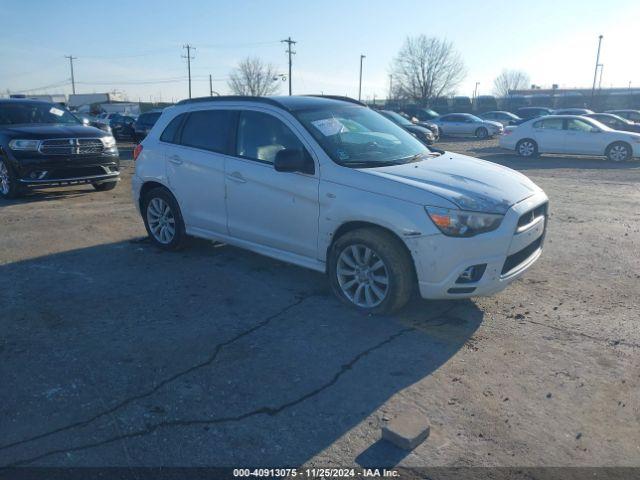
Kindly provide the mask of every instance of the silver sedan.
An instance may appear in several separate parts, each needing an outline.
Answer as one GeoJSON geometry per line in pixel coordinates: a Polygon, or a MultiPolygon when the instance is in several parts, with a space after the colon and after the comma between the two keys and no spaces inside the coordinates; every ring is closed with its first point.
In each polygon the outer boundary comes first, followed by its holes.
{"type": "Polygon", "coordinates": [[[483,139],[504,133],[504,128],[501,123],[494,121],[484,120],[474,115],[465,113],[453,113],[444,115],[430,121],[439,127],[442,135],[451,135],[474,136],[480,139],[483,139]]]}

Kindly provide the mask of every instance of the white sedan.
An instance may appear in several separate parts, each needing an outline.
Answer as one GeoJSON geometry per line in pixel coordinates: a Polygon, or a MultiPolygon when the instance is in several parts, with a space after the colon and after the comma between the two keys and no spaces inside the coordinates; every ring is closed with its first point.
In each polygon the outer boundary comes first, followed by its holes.
{"type": "Polygon", "coordinates": [[[515,128],[508,127],[499,140],[499,145],[503,148],[514,150],[522,157],[531,157],[543,153],[550,153],[584,155],[605,156],[612,161],[625,161],[635,157],[640,157],[640,134],[614,130],[595,120],[586,117],[571,115],[551,115],[531,120],[515,128]]]}

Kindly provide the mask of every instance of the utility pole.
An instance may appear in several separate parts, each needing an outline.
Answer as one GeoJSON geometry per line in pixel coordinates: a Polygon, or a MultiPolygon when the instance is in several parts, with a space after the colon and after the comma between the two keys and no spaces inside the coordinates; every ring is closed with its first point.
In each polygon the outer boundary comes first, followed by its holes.
{"type": "Polygon", "coordinates": [[[392,99],[393,95],[392,84],[392,79],[393,75],[391,74],[389,74],[389,92],[388,99],[392,99]]]}
{"type": "Polygon", "coordinates": [[[213,96],[212,81],[212,76],[213,75],[209,74],[209,78],[210,92],[210,96],[213,96]]]}
{"type": "Polygon", "coordinates": [[[593,107],[595,91],[597,77],[598,69],[600,65],[599,61],[601,48],[601,44],[603,36],[604,35],[599,35],[599,39],[597,52],[596,65],[595,67],[593,83],[591,95],[591,107],[593,107]]]}
{"type": "Polygon", "coordinates": [[[602,78],[604,65],[602,64],[600,64],[600,73],[599,77],[598,90],[601,90],[602,78]]]}
{"type": "Polygon", "coordinates": [[[191,50],[196,50],[194,49],[196,48],[189,44],[186,44],[182,47],[187,50],[187,56],[183,55],[182,58],[186,58],[187,59],[188,69],[188,76],[189,88],[188,86],[189,94],[189,98],[193,97],[192,96],[191,89],[191,72],[190,63],[192,59],[194,59],[195,58],[191,56],[191,50]]]}
{"type": "Polygon", "coordinates": [[[289,83],[289,96],[293,95],[292,94],[292,55],[296,54],[296,52],[292,50],[292,45],[298,43],[290,38],[289,36],[286,40],[281,40],[281,43],[287,43],[289,48],[284,52],[288,53],[288,63],[289,73],[288,77],[289,83]]]}
{"type": "Polygon", "coordinates": [[[477,103],[478,85],[479,87],[480,82],[475,82],[475,87],[473,95],[473,99],[474,103],[477,103]]]}
{"type": "Polygon", "coordinates": [[[360,69],[359,82],[359,86],[358,101],[361,101],[361,95],[362,79],[363,59],[367,57],[366,56],[362,54],[360,56],[360,69]]]}
{"type": "Polygon", "coordinates": [[[71,55],[67,56],[64,57],[68,58],[70,63],[71,78],[72,86],[72,93],[74,94],[76,93],[75,86],[74,70],[73,65],[73,60],[77,59],[78,58],[71,55]]]}

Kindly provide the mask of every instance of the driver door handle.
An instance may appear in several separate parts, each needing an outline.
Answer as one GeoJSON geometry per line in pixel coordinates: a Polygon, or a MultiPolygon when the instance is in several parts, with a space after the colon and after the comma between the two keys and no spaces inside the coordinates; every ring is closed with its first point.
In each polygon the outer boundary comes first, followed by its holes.
{"type": "Polygon", "coordinates": [[[228,178],[233,181],[239,183],[246,183],[247,181],[240,172],[236,171],[227,175],[227,179],[228,178]]]}

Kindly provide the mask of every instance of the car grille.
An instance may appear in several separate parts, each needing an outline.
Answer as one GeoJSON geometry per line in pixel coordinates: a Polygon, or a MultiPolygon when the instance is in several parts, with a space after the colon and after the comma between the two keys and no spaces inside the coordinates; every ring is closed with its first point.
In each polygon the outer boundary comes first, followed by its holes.
{"type": "Polygon", "coordinates": [[[530,257],[540,248],[541,248],[544,237],[544,234],[536,240],[524,248],[517,252],[507,257],[505,262],[503,266],[501,274],[505,275],[519,265],[525,262],[530,257]]]}
{"type": "Polygon", "coordinates": [[[527,212],[520,217],[518,221],[518,229],[525,227],[533,222],[540,217],[546,216],[548,207],[548,202],[546,202],[527,212]]]}
{"type": "Polygon", "coordinates": [[[84,155],[101,154],[104,150],[104,143],[98,138],[65,138],[63,139],[51,139],[41,141],[39,149],[40,153],[47,155],[84,155]]]}

